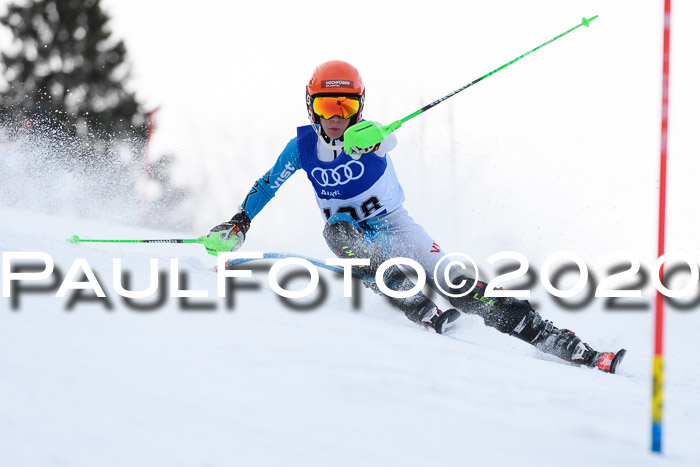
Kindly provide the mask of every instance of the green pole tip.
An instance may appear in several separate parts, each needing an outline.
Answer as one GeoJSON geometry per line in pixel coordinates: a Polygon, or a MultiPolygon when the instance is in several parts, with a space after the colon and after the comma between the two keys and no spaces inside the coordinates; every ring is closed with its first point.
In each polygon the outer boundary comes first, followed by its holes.
{"type": "Polygon", "coordinates": [[[72,243],[80,243],[81,240],[80,239],[78,235],[73,235],[72,237],[66,240],[67,242],[72,243]]]}
{"type": "Polygon", "coordinates": [[[585,27],[589,27],[590,23],[598,17],[598,15],[596,15],[592,17],[587,19],[585,18],[586,17],[582,18],[582,23],[585,27]]]}

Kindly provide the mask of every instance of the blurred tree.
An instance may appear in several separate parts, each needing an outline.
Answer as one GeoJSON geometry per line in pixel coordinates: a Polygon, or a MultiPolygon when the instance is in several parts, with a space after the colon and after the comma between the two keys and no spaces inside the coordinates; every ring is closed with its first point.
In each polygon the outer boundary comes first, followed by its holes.
{"type": "Polygon", "coordinates": [[[7,83],[6,89],[1,92],[0,115],[3,119],[24,117],[27,128],[46,126],[57,128],[70,135],[95,136],[102,140],[118,136],[146,136],[146,115],[140,111],[134,94],[124,89],[123,82],[128,78],[129,70],[125,62],[126,49],[123,41],[113,39],[107,25],[109,18],[102,9],[99,0],[30,0],[22,4],[10,5],[6,14],[0,18],[0,23],[10,29],[15,38],[15,50],[9,53],[3,52],[0,57],[5,66],[4,77],[7,83]]]}
{"type": "Polygon", "coordinates": [[[172,185],[169,172],[175,157],[166,156],[153,164],[153,178],[144,181],[148,114],[142,111],[133,93],[126,90],[124,84],[129,76],[124,41],[114,39],[108,26],[109,18],[102,9],[100,0],[16,0],[0,18],[0,24],[10,29],[14,39],[13,45],[0,53],[0,60],[4,65],[0,72],[0,135],[7,134],[16,139],[17,159],[23,165],[12,173],[0,165],[0,188],[10,180],[17,181],[12,186],[17,205],[57,212],[64,208],[92,218],[102,216],[117,217],[126,223],[135,223],[141,213],[147,213],[146,223],[155,226],[185,225],[188,220],[181,207],[188,195],[188,191],[172,185]],[[157,197],[149,198],[149,184],[159,188],[157,197]],[[26,178],[39,182],[33,185],[25,183],[26,178]],[[51,176],[40,176],[47,171],[51,176]]]}

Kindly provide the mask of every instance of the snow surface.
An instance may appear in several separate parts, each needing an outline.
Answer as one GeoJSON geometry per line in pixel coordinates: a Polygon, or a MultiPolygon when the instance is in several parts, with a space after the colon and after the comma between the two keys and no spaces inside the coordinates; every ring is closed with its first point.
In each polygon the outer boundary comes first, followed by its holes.
{"type": "MultiPolygon", "coordinates": [[[[198,245],[150,245],[66,244],[65,239],[78,232],[85,238],[170,238],[179,234],[2,208],[0,238],[3,252],[42,251],[51,254],[62,281],[75,258],[84,258],[98,277],[112,307],[94,300],[79,300],[67,309],[73,290],[61,299],[50,293],[21,292],[18,310],[7,297],[0,301],[0,466],[188,466],[273,465],[402,466],[435,465],[699,465],[700,378],[695,340],[700,319],[698,311],[669,312],[665,397],[665,456],[649,454],[651,323],[650,312],[609,312],[595,302],[578,313],[547,306],[542,312],[560,326],[573,328],[594,347],[614,350],[624,345],[629,351],[618,376],[567,365],[482,325],[479,319],[463,316],[453,334],[443,337],[417,327],[361,286],[359,311],[342,294],[342,280],[329,272],[320,273],[329,290],[322,305],[309,311],[291,310],[269,289],[264,269],[244,282],[260,288],[236,290],[233,310],[216,297],[216,274],[208,269],[216,262],[198,245]],[[190,299],[190,304],[212,304],[213,310],[187,310],[174,298],[148,312],[128,309],[112,285],[112,258],[122,258],[124,270],[133,274],[135,291],[146,288],[148,260],[155,257],[167,275],[170,258],[178,258],[191,290],[207,290],[210,299],[190,299]]],[[[307,281],[296,277],[288,288],[302,288],[307,281]]],[[[89,291],[78,291],[83,299],[94,295],[89,291]]],[[[52,278],[36,284],[52,285],[52,278]]]]}

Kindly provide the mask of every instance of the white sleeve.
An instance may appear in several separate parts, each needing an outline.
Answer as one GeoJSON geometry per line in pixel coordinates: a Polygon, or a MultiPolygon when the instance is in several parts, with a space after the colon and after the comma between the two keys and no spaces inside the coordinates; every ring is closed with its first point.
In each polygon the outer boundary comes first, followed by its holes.
{"type": "MultiPolygon", "coordinates": [[[[392,132],[382,141],[379,148],[375,153],[378,156],[383,157],[390,151],[394,149],[397,145],[397,139],[396,134],[392,132]]],[[[378,122],[374,122],[378,125],[381,126],[378,122]]]]}

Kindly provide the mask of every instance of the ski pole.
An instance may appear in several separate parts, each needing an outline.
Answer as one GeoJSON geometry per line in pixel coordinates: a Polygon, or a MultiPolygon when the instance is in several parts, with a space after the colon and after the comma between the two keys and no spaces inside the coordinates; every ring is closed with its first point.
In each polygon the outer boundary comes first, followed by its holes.
{"type": "Polygon", "coordinates": [[[496,69],[482,76],[462,87],[414,112],[407,116],[388,125],[381,127],[370,121],[361,122],[347,129],[344,134],[344,150],[348,155],[353,152],[352,147],[363,148],[372,147],[381,142],[390,134],[402,126],[402,124],[432,108],[449,98],[481,81],[543,47],[582,26],[589,27],[590,23],[599,16],[597,15],[587,19],[584,17],[580,23],[561,34],[536,47],[496,69]]]}
{"type": "Polygon", "coordinates": [[[81,239],[78,235],[74,235],[66,241],[73,244],[84,243],[190,243],[203,244],[209,254],[215,255],[219,252],[230,252],[238,243],[238,237],[234,236],[226,240],[221,237],[221,232],[215,232],[210,235],[197,238],[179,239],[81,239]]]}

